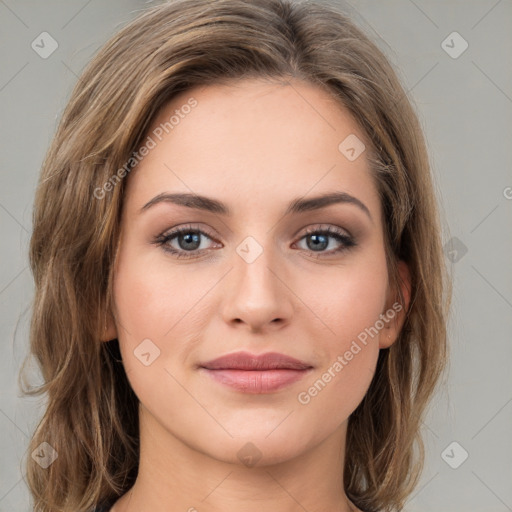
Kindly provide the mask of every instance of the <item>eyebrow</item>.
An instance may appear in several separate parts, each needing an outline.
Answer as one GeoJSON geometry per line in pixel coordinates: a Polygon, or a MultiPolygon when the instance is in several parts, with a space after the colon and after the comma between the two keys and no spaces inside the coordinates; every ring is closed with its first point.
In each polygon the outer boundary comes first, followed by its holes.
{"type": "MultiPolygon", "coordinates": [[[[165,192],[156,196],[145,204],[140,210],[140,214],[153,206],[160,203],[171,203],[190,208],[227,216],[231,216],[232,212],[227,205],[215,199],[195,194],[185,193],[169,193],[165,192]]],[[[367,206],[361,201],[355,197],[345,192],[333,192],[306,199],[300,197],[291,201],[286,210],[284,215],[308,212],[327,207],[334,204],[351,204],[356,206],[361,210],[373,221],[371,214],[367,206]]]]}

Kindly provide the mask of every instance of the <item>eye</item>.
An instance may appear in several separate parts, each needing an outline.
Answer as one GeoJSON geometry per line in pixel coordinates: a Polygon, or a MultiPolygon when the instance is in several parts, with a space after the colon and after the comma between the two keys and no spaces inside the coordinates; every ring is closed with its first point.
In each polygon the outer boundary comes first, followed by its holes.
{"type": "Polygon", "coordinates": [[[354,238],[343,231],[330,225],[328,228],[322,229],[315,228],[307,230],[304,236],[300,240],[306,239],[307,248],[303,250],[319,253],[319,255],[314,257],[321,257],[340,253],[347,250],[357,245],[354,238]],[[334,240],[340,246],[328,251],[323,250],[330,246],[329,245],[329,239],[334,240]]]}
{"type": "Polygon", "coordinates": [[[154,243],[161,247],[166,251],[172,254],[177,258],[188,258],[197,257],[198,253],[202,253],[206,250],[203,246],[200,250],[201,244],[201,238],[204,237],[211,239],[210,235],[204,231],[190,226],[177,228],[169,233],[165,233],[155,238],[154,243]],[[170,242],[174,242],[179,248],[173,247],[170,242]]]}
{"type": "MultiPolygon", "coordinates": [[[[189,226],[177,228],[169,232],[161,234],[155,238],[153,242],[177,258],[192,258],[197,257],[208,250],[202,244],[202,237],[210,240],[214,239],[210,234],[200,229],[189,226]]],[[[307,248],[303,250],[318,254],[317,258],[337,254],[347,250],[357,245],[353,237],[349,235],[345,232],[335,227],[330,226],[324,229],[316,228],[307,230],[299,241],[306,239],[307,248]],[[330,240],[333,240],[340,246],[325,252],[325,250],[330,244],[330,240]]]]}

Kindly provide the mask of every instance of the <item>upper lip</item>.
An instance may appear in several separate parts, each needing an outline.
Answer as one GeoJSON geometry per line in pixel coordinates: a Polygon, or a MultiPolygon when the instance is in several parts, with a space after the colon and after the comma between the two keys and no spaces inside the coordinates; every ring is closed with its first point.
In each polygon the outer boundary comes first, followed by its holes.
{"type": "Polygon", "coordinates": [[[304,362],[289,356],[279,353],[271,352],[258,355],[247,352],[235,352],[237,353],[228,354],[199,365],[200,367],[212,370],[230,369],[245,370],[261,370],[284,369],[303,370],[312,368],[312,366],[304,362]]]}

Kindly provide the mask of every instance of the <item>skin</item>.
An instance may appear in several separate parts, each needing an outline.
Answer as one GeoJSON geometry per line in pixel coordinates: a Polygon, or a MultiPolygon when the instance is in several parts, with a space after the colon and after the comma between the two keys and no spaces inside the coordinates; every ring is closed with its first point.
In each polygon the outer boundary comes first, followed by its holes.
{"type": "MultiPolygon", "coordinates": [[[[103,341],[118,337],[128,379],[140,402],[139,413],[141,449],[139,475],[133,488],[115,503],[112,512],[211,511],[274,512],[358,510],[349,501],[342,486],[347,420],[366,394],[375,371],[379,350],[390,346],[397,339],[409,300],[409,272],[404,262],[400,264],[405,302],[403,310],[364,346],[308,404],[298,403],[298,393],[306,391],[348,350],[358,335],[377,321],[398,299],[397,291],[390,288],[386,265],[380,200],[364,154],[350,162],[337,147],[351,133],[366,142],[365,134],[346,111],[320,88],[294,80],[290,85],[251,78],[229,84],[194,88],[176,97],[160,111],[148,134],[194,96],[198,103],[129,174],[123,211],[121,240],[115,266],[114,307],[103,341]],[[245,394],[218,383],[198,371],[195,365],[242,349],[253,353],[280,352],[313,365],[310,376],[272,394],[245,394]],[[188,225],[207,232],[190,259],[178,259],[151,241],[160,234],[188,225]],[[163,192],[203,194],[226,203],[234,214],[230,217],[163,202],[138,213],[144,204],[163,192]],[[366,204],[372,218],[352,203],[336,204],[314,211],[283,216],[286,207],[292,199],[335,191],[347,192],[366,204]],[[317,251],[304,230],[330,227],[352,236],[358,245],[336,254],[331,253],[343,244],[330,236],[317,251]],[[138,345],[148,337],[161,353],[148,367],[133,354],[138,345]],[[237,247],[250,235],[264,251],[250,264],[237,253],[237,247]],[[236,454],[249,442],[257,447],[259,459],[255,466],[245,465],[236,454]]],[[[167,243],[184,254],[189,246],[177,237],[167,243]]]]}

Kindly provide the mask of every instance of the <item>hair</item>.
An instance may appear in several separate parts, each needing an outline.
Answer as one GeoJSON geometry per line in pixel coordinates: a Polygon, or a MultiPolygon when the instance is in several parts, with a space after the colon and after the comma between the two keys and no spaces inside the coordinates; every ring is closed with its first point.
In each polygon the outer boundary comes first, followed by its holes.
{"type": "Polygon", "coordinates": [[[375,375],[363,400],[349,418],[343,484],[348,498],[364,511],[399,511],[417,484],[423,468],[425,452],[419,426],[447,363],[447,327],[452,285],[444,261],[439,213],[429,158],[420,122],[391,64],[369,36],[336,7],[321,1],[265,0],[175,0],[146,9],[102,46],[78,78],[44,160],[35,197],[29,259],[36,286],[30,328],[30,348],[21,370],[22,375],[29,356],[35,356],[44,383],[28,390],[24,379],[21,390],[28,396],[47,394],[47,405],[29,445],[28,454],[47,441],[59,455],[46,470],[28,456],[26,464],[27,481],[36,512],[83,512],[100,503],[112,503],[135,483],[139,461],[138,400],[128,381],[120,357],[118,339],[100,343],[107,313],[113,311],[112,280],[120,232],[121,212],[127,177],[108,187],[104,186],[134,154],[161,108],[175,96],[196,86],[230,83],[241,78],[256,78],[284,83],[297,79],[322,88],[356,119],[370,142],[365,154],[381,200],[386,256],[390,281],[400,294],[397,261],[406,261],[411,273],[411,298],[399,336],[389,348],[380,350],[375,375]]]}

